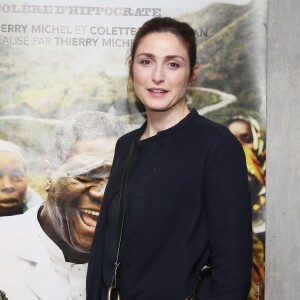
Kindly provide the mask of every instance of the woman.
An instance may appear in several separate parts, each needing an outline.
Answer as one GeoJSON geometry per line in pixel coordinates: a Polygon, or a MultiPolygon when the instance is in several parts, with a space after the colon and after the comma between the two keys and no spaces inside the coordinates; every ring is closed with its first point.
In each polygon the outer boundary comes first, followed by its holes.
{"type": "Polygon", "coordinates": [[[196,63],[196,45],[194,31],[189,25],[170,18],[158,18],[150,19],[139,29],[134,40],[129,63],[130,75],[137,98],[144,104],[148,119],[142,127],[121,137],[117,142],[112,170],[90,255],[87,283],[87,300],[105,300],[111,283],[119,288],[121,300],[183,300],[189,297],[197,284],[197,278],[201,269],[208,264],[211,268],[210,274],[206,275],[196,293],[196,299],[208,299],[237,300],[246,299],[250,288],[252,259],[251,254],[251,206],[244,152],[239,142],[226,127],[215,123],[199,115],[196,110],[189,111],[185,99],[186,89],[197,77],[199,67],[196,63]],[[125,194],[125,216],[123,226],[118,227],[123,214],[119,214],[119,199],[122,184],[121,194],[125,194]],[[127,182],[123,177],[125,164],[133,141],[134,145],[127,182]],[[116,263],[117,284],[114,276],[116,263]]]}
{"type": "Polygon", "coordinates": [[[266,153],[265,144],[264,140],[262,136],[262,131],[260,126],[257,120],[252,117],[240,115],[236,115],[231,118],[226,122],[229,129],[236,137],[240,142],[244,146],[246,146],[252,150],[253,150],[265,174],[266,162],[266,153]]]}

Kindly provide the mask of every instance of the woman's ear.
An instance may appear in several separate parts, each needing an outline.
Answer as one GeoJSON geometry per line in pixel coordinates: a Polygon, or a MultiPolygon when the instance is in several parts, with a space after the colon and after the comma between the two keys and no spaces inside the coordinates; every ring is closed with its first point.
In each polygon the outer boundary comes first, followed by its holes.
{"type": "Polygon", "coordinates": [[[132,82],[133,78],[132,66],[133,62],[131,58],[129,59],[128,60],[128,66],[129,74],[129,78],[132,82]]]}
{"type": "Polygon", "coordinates": [[[132,58],[128,59],[128,69],[131,70],[132,63],[132,59],[130,59],[132,58]]]}
{"type": "Polygon", "coordinates": [[[45,162],[45,169],[44,173],[45,183],[45,191],[48,192],[51,186],[52,182],[52,170],[50,162],[47,159],[45,162]]]}
{"type": "Polygon", "coordinates": [[[189,86],[193,85],[196,80],[197,80],[200,68],[200,67],[197,63],[193,68],[188,84],[189,86]]]}

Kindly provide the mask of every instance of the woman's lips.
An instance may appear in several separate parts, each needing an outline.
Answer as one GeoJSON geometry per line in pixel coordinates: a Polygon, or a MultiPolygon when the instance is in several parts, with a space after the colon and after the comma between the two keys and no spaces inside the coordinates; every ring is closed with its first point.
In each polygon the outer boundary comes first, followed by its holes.
{"type": "Polygon", "coordinates": [[[156,98],[160,98],[165,96],[168,91],[164,89],[156,88],[151,88],[149,89],[148,90],[148,91],[151,96],[151,97],[156,98]]]}
{"type": "Polygon", "coordinates": [[[155,93],[166,93],[167,91],[167,90],[159,88],[149,88],[148,91],[155,93]]]}

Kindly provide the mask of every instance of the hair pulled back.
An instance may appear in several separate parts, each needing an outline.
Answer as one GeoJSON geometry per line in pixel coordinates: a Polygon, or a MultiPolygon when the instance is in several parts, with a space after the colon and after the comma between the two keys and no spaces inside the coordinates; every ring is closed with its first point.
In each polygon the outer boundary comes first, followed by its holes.
{"type": "MultiPolygon", "coordinates": [[[[168,32],[173,34],[177,36],[185,46],[188,53],[190,65],[190,75],[192,74],[193,68],[196,63],[196,43],[195,32],[189,24],[185,22],[181,22],[175,19],[168,17],[156,17],[147,21],[140,27],[135,36],[131,49],[130,58],[133,63],[135,55],[135,54],[139,44],[143,38],[147,35],[155,32],[160,33],[168,32]]],[[[131,62],[130,71],[130,77],[133,78],[133,64],[131,62]]]]}

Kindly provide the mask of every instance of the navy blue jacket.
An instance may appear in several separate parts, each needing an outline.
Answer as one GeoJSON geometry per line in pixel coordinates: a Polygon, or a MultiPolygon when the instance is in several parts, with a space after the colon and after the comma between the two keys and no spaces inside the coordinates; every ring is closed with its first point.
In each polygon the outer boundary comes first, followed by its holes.
{"type": "MultiPolygon", "coordinates": [[[[136,196],[141,198],[131,208],[129,224],[124,232],[124,238],[130,241],[125,243],[130,249],[126,257],[121,258],[121,300],[183,300],[190,295],[200,268],[208,262],[212,268],[212,274],[206,277],[200,288],[198,295],[200,300],[238,300],[247,299],[251,281],[252,250],[251,203],[244,152],[239,142],[226,127],[211,121],[199,115],[196,110],[192,110],[189,115],[173,127],[158,133],[156,137],[157,150],[149,168],[149,174],[136,185],[136,196]]],[[[111,199],[119,192],[125,162],[132,139],[138,141],[145,129],[146,123],[141,128],[131,132],[120,138],[117,143],[113,165],[94,239],[90,255],[87,279],[87,300],[100,300],[100,288],[102,284],[102,264],[107,216],[111,199]]],[[[133,166],[138,160],[137,149],[132,162],[133,166]]]]}

